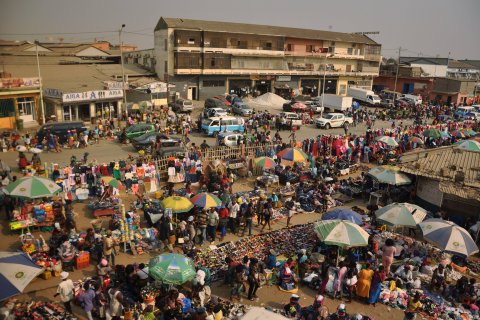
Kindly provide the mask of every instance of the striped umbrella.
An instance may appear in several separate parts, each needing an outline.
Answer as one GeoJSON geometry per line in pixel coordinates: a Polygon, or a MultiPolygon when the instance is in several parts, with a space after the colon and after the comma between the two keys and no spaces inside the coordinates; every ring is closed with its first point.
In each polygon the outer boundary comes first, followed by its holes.
{"type": "Polygon", "coordinates": [[[277,164],[276,164],[275,160],[269,157],[262,156],[262,157],[255,158],[254,161],[255,165],[264,169],[271,169],[275,168],[277,164]]]}
{"type": "Polygon", "coordinates": [[[32,199],[37,198],[49,197],[59,192],[62,189],[55,182],[49,179],[35,176],[29,176],[21,178],[16,181],[11,183],[4,188],[4,192],[9,195],[15,197],[19,197],[28,198],[32,199]]]}
{"type": "Polygon", "coordinates": [[[105,184],[115,188],[118,189],[121,187],[122,187],[122,185],[120,181],[112,177],[108,176],[105,176],[101,178],[102,182],[106,183],[105,184]]]}
{"type": "Polygon", "coordinates": [[[14,252],[0,252],[0,285],[2,289],[0,292],[0,302],[12,296],[22,293],[26,286],[41,273],[43,272],[43,268],[36,266],[32,261],[27,254],[14,252]]]}
{"type": "Polygon", "coordinates": [[[377,210],[375,213],[377,220],[394,227],[415,227],[419,223],[426,217],[427,213],[424,209],[416,205],[408,203],[393,203],[377,210]]]}
{"type": "Polygon", "coordinates": [[[153,278],[166,284],[181,285],[193,279],[196,275],[195,266],[192,260],[185,256],[178,254],[169,253],[160,255],[150,260],[149,265],[149,273],[153,278]]]}
{"type": "Polygon", "coordinates": [[[460,130],[455,130],[451,132],[450,131],[451,136],[458,138],[464,138],[468,136],[462,131],[460,130]]]}
{"type": "Polygon", "coordinates": [[[423,134],[426,137],[430,137],[436,139],[440,138],[441,136],[440,130],[436,129],[428,129],[424,131],[423,134]]]}
{"type": "Polygon", "coordinates": [[[213,194],[209,193],[199,193],[190,199],[190,200],[194,205],[198,207],[205,208],[217,207],[221,206],[222,202],[218,197],[213,194]]]}
{"type": "Polygon", "coordinates": [[[307,162],[308,157],[303,150],[302,150],[298,148],[288,148],[281,151],[277,154],[277,157],[283,160],[298,162],[307,162]]]}
{"type": "Polygon", "coordinates": [[[469,151],[480,152],[480,142],[479,142],[472,140],[464,140],[466,141],[461,141],[455,144],[457,149],[460,149],[469,151]]]}
{"type": "Polygon", "coordinates": [[[392,137],[388,136],[382,136],[376,139],[376,140],[385,144],[389,146],[396,147],[398,146],[398,144],[396,140],[392,137]]]}
{"type": "Polygon", "coordinates": [[[475,242],[470,235],[467,230],[450,221],[445,221],[447,220],[432,218],[434,219],[429,219],[419,224],[425,240],[435,245],[442,250],[461,255],[468,256],[472,255],[479,251],[479,250],[475,242]]]}
{"type": "Polygon", "coordinates": [[[382,166],[376,167],[370,170],[368,174],[377,180],[381,183],[384,183],[392,185],[409,185],[412,181],[406,174],[399,172],[400,167],[384,165],[382,166]]]}
{"type": "Polygon", "coordinates": [[[319,221],[314,224],[314,230],[319,238],[319,239],[329,245],[334,245],[340,247],[347,247],[364,246],[368,245],[368,241],[369,235],[366,231],[356,224],[347,220],[322,220],[324,221],[319,221]]]}
{"type": "Polygon", "coordinates": [[[173,213],[179,213],[186,212],[190,211],[193,207],[192,203],[188,198],[179,196],[170,196],[161,201],[161,206],[162,204],[163,208],[171,208],[173,213]]]}

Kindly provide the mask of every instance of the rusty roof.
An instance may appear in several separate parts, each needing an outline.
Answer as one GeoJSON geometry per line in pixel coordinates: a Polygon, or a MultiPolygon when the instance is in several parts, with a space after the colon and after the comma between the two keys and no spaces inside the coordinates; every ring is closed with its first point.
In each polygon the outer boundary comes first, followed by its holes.
{"type": "Polygon", "coordinates": [[[443,187],[443,192],[455,194],[464,198],[469,198],[473,195],[478,195],[480,191],[480,152],[476,152],[463,150],[453,147],[448,148],[434,149],[421,155],[418,160],[401,165],[401,171],[411,174],[428,178],[439,181],[443,187]]]}
{"type": "Polygon", "coordinates": [[[214,21],[200,20],[177,18],[161,17],[154,31],[169,28],[204,31],[222,32],[264,35],[275,36],[288,37],[304,39],[314,39],[332,41],[336,41],[352,43],[359,43],[371,45],[380,45],[367,36],[360,34],[347,33],[307,29],[274,26],[251,24],[222,21],[214,21]]]}

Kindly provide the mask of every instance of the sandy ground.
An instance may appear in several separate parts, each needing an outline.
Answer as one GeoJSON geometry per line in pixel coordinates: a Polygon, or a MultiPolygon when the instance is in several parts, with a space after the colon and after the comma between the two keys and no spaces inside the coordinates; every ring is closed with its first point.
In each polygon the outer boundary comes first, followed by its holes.
{"type": "MultiPolygon", "coordinates": [[[[28,285],[22,295],[17,297],[22,300],[29,300],[34,299],[43,300],[45,299],[58,301],[58,298],[54,298],[55,291],[60,279],[53,277],[51,279],[45,280],[38,278],[28,285]]],[[[290,294],[279,291],[276,286],[264,286],[259,289],[257,293],[259,297],[256,301],[252,302],[243,297],[242,303],[260,306],[267,306],[275,308],[280,308],[288,301],[290,294]]],[[[403,319],[403,311],[392,309],[380,304],[375,307],[365,305],[356,301],[347,304],[347,309],[349,313],[361,312],[372,316],[376,319],[403,319]]],[[[13,251],[20,249],[19,234],[11,232],[8,228],[7,222],[3,220],[0,226],[0,235],[1,251],[13,251]]],[[[90,226],[90,221],[94,218],[91,212],[87,207],[87,202],[74,204],[77,224],[79,230],[84,230],[90,226]]],[[[148,263],[149,259],[160,253],[158,251],[136,256],[128,253],[120,253],[116,259],[116,263],[124,264],[145,262],[148,263]]],[[[315,292],[307,287],[300,287],[298,294],[301,296],[301,306],[307,306],[313,303],[315,292]]],[[[322,215],[314,213],[304,214],[298,214],[292,218],[292,223],[297,224],[301,224],[311,222],[318,220],[322,215]]],[[[94,275],[94,266],[92,263],[89,268],[81,270],[77,270],[71,274],[71,278],[75,280],[88,276],[94,275]]],[[[229,294],[230,288],[220,283],[215,283],[212,288],[213,294],[228,298],[229,294]]],[[[243,180],[236,184],[234,191],[247,190],[253,188],[253,179],[249,180],[243,180]]],[[[339,300],[333,300],[329,296],[325,302],[330,311],[335,310],[340,302],[339,300]]],[[[285,228],[287,220],[283,219],[275,222],[272,226],[273,229],[285,228]]],[[[33,229],[32,233],[38,238],[41,233],[47,240],[50,234],[41,232],[33,229]]],[[[127,206],[133,200],[133,196],[122,196],[122,200],[127,206]]],[[[226,242],[239,240],[237,236],[228,234],[225,239],[226,242]]],[[[360,201],[355,201],[348,206],[366,206],[360,201]]],[[[74,313],[81,316],[83,313],[80,308],[74,307],[74,313]]],[[[104,217],[104,227],[107,226],[109,219],[104,217]]],[[[254,234],[259,233],[259,228],[254,226],[254,234]]]]}

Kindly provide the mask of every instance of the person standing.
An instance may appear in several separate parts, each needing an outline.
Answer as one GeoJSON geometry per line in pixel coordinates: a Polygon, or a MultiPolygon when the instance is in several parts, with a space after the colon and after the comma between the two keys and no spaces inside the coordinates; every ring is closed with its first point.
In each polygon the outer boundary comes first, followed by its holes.
{"type": "MultiPolygon", "coordinates": [[[[235,235],[237,231],[237,221],[238,213],[240,210],[240,206],[239,201],[234,201],[234,203],[230,209],[229,216],[229,227],[232,233],[235,235]]],[[[240,201],[241,203],[241,198],[240,201]]]]}
{"type": "Polygon", "coordinates": [[[118,286],[114,286],[114,287],[108,290],[109,299],[110,303],[109,307],[110,315],[112,320],[120,320],[122,315],[123,315],[123,295],[118,286]]]}
{"type": "Polygon", "coordinates": [[[103,244],[103,252],[105,257],[107,261],[111,260],[111,266],[115,266],[115,250],[114,245],[115,247],[115,241],[112,237],[112,231],[108,230],[105,238],[103,244]]]}
{"type": "Polygon", "coordinates": [[[387,275],[388,276],[390,272],[390,268],[393,262],[394,258],[396,254],[396,249],[394,241],[391,239],[387,239],[383,248],[382,249],[382,263],[385,268],[385,271],[387,275]]]}
{"type": "Polygon", "coordinates": [[[370,293],[369,300],[368,302],[374,306],[375,306],[379,299],[381,291],[382,283],[385,279],[386,278],[386,274],[383,266],[379,266],[379,267],[375,272],[372,279],[370,293]]]}
{"type": "Polygon", "coordinates": [[[200,230],[201,236],[201,241],[200,245],[204,245],[202,244],[207,240],[207,236],[206,232],[207,226],[208,216],[207,209],[204,208],[197,216],[197,225],[200,230]]]}
{"type": "Polygon", "coordinates": [[[248,299],[252,301],[259,297],[255,294],[258,289],[260,284],[259,277],[258,262],[255,258],[251,258],[253,259],[250,259],[250,263],[248,275],[248,282],[249,286],[248,293],[248,299]]]}
{"type": "Polygon", "coordinates": [[[252,228],[254,213],[253,206],[251,202],[249,202],[248,206],[245,212],[245,225],[242,232],[242,238],[244,235],[246,230],[248,229],[250,237],[252,234],[252,228]]]}
{"type": "Polygon", "coordinates": [[[62,281],[60,283],[57,288],[57,293],[53,296],[55,297],[59,295],[60,295],[60,298],[63,303],[65,308],[69,313],[73,314],[71,306],[71,301],[73,300],[74,296],[74,287],[72,279],[68,279],[70,273],[63,271],[60,276],[62,281]]]}
{"type": "Polygon", "coordinates": [[[264,224],[261,230],[262,233],[264,229],[267,225],[268,223],[269,231],[271,230],[270,220],[273,215],[273,208],[271,199],[268,199],[268,200],[264,207],[264,214],[263,216],[264,220],[264,224]]]}
{"type": "Polygon", "coordinates": [[[342,261],[336,275],[333,287],[334,292],[333,296],[334,300],[337,296],[337,294],[340,294],[340,299],[344,298],[343,297],[343,286],[344,278],[347,272],[347,268],[346,263],[342,261]]]}
{"type": "Polygon", "coordinates": [[[80,297],[80,302],[82,303],[82,307],[86,313],[88,320],[93,320],[92,313],[93,308],[94,310],[94,304],[96,297],[96,293],[91,283],[87,281],[84,285],[84,292],[80,297]]]}
{"type": "Polygon", "coordinates": [[[373,270],[370,269],[370,263],[367,263],[364,269],[360,271],[357,286],[357,295],[362,298],[364,298],[367,302],[369,297],[370,292],[371,282],[374,274],[373,270]]]}
{"type": "Polygon", "coordinates": [[[212,208],[211,210],[210,208],[210,212],[208,215],[208,222],[207,231],[208,235],[206,236],[210,239],[209,241],[213,244],[215,240],[216,236],[216,230],[219,223],[219,216],[217,212],[212,208]]]}
{"type": "Polygon", "coordinates": [[[348,134],[349,126],[349,124],[346,120],[343,125],[344,133],[345,131],[345,136],[349,135],[348,134]]]}
{"type": "Polygon", "coordinates": [[[227,232],[227,225],[229,221],[229,212],[228,208],[224,205],[222,205],[220,210],[219,213],[219,223],[221,235],[220,236],[220,242],[223,242],[225,236],[227,232]]]}

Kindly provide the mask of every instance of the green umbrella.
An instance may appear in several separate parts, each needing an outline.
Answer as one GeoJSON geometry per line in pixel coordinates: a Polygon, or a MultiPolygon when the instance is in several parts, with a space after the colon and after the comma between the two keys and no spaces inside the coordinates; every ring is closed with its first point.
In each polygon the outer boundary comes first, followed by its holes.
{"type": "Polygon", "coordinates": [[[377,220],[382,222],[388,225],[396,227],[414,227],[423,220],[426,216],[426,211],[422,208],[418,206],[408,203],[393,203],[388,205],[377,210],[375,213],[377,220]]]}
{"type": "Polygon", "coordinates": [[[469,151],[480,152],[480,143],[476,141],[472,140],[464,140],[466,141],[461,141],[455,144],[457,149],[460,149],[469,151]]]}
{"type": "Polygon", "coordinates": [[[410,178],[405,174],[399,171],[400,168],[395,166],[384,165],[382,166],[376,167],[370,170],[368,174],[377,180],[381,183],[385,183],[391,185],[407,185],[412,182],[410,178]]]}
{"type": "Polygon", "coordinates": [[[181,285],[193,279],[196,274],[194,262],[185,256],[178,254],[169,253],[160,255],[150,260],[149,265],[149,273],[153,278],[166,284],[181,285]]]}
{"type": "Polygon", "coordinates": [[[426,137],[430,137],[436,139],[438,139],[442,137],[442,136],[439,130],[437,129],[428,129],[424,131],[423,134],[426,137]]]}
{"type": "Polygon", "coordinates": [[[356,223],[346,220],[340,220],[337,219],[333,220],[324,220],[314,223],[314,230],[319,238],[321,240],[327,244],[342,247],[347,247],[364,246],[368,245],[369,234],[356,223]]]}
{"type": "Polygon", "coordinates": [[[32,199],[37,198],[49,197],[59,192],[62,189],[55,182],[49,179],[40,177],[31,176],[21,178],[16,181],[11,183],[4,188],[5,194],[15,197],[20,197],[32,199]]]}

